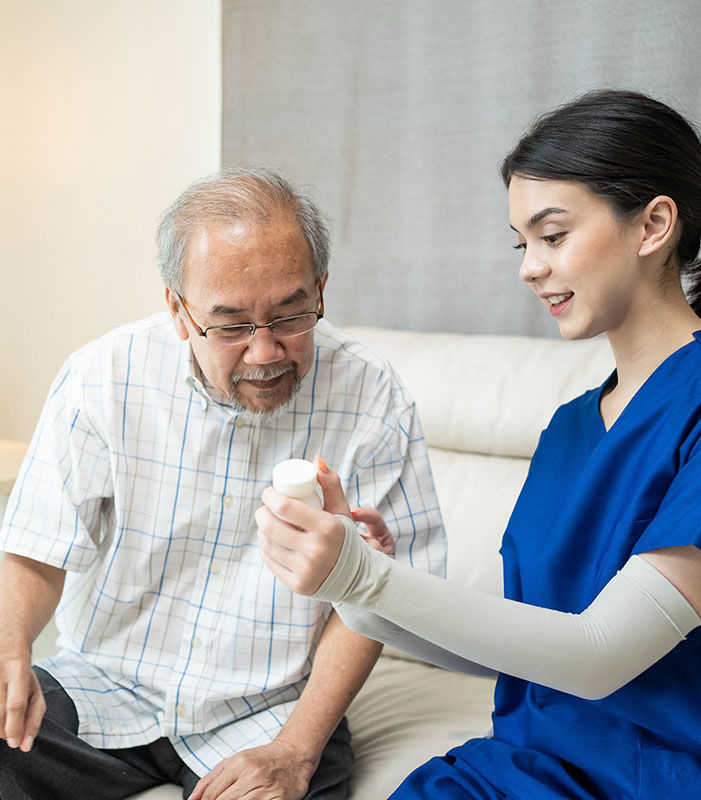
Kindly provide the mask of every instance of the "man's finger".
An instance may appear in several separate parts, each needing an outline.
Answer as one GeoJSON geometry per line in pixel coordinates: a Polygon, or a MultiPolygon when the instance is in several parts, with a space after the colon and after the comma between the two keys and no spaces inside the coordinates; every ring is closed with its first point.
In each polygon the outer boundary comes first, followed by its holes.
{"type": "Polygon", "coordinates": [[[23,752],[29,752],[38,733],[46,710],[46,705],[45,700],[36,676],[32,672],[33,684],[34,684],[32,693],[30,697],[25,720],[25,728],[20,747],[23,752]]]}
{"type": "Polygon", "coordinates": [[[211,772],[209,774],[200,779],[200,781],[196,785],[193,791],[188,798],[188,800],[201,800],[205,791],[209,785],[211,781],[211,772]]]}
{"type": "Polygon", "coordinates": [[[202,796],[202,800],[224,800],[231,797],[240,798],[247,797],[245,788],[241,782],[243,778],[237,765],[235,756],[218,773],[209,785],[202,796]]]}
{"type": "Polygon", "coordinates": [[[26,664],[18,662],[12,662],[7,671],[8,677],[6,685],[6,694],[4,706],[5,717],[4,724],[4,732],[7,743],[10,747],[15,748],[21,745],[25,732],[25,723],[30,695],[32,691],[29,676],[34,677],[34,674],[26,664]]]}

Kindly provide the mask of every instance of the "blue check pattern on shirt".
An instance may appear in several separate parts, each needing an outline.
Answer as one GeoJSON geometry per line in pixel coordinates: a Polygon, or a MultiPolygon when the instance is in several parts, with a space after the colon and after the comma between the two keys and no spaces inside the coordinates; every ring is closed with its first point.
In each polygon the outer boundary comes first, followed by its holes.
{"type": "Polygon", "coordinates": [[[445,566],[445,540],[424,441],[413,403],[389,366],[367,348],[321,322],[315,330],[315,360],[292,407],[280,416],[262,423],[251,423],[209,398],[193,379],[189,345],[177,338],[169,314],[159,314],[107,334],[71,356],[54,383],[8,505],[0,538],[0,548],[68,570],[57,616],[60,653],[41,664],[59,680],[74,701],[80,721],[79,736],[99,748],[133,747],[167,735],[192,771],[202,775],[235,751],[270,742],[288,717],[307,681],[315,648],[330,607],[292,594],[263,566],[258,554],[254,514],[275,463],[284,458],[322,456],[338,470],[352,506],[377,506],[397,539],[397,557],[442,576],[445,566]]]}

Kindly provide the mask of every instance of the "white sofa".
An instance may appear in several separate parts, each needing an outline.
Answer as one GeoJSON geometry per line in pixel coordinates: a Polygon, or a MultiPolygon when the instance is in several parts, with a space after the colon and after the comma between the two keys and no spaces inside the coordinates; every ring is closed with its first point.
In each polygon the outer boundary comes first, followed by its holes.
{"type": "MultiPolygon", "coordinates": [[[[501,535],[525,476],[539,435],[557,406],[603,381],[613,367],[613,359],[605,339],[580,342],[501,336],[473,336],[364,328],[351,331],[394,364],[416,400],[421,415],[449,541],[448,577],[491,593],[502,593],[502,583],[499,550],[501,535]]],[[[480,736],[489,729],[494,677],[455,674],[410,659],[387,649],[348,712],[356,757],[352,789],[352,800],[384,800],[412,768],[472,736],[480,736]]],[[[140,800],[176,800],[182,796],[179,788],[164,785],[135,796],[140,800]]],[[[51,628],[43,633],[34,650],[37,657],[51,651],[54,634],[51,628]]]]}

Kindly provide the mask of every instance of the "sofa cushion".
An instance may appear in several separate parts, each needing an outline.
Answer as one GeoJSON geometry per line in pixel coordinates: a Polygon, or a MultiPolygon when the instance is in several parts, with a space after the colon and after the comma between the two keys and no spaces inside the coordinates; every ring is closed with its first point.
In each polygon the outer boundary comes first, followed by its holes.
{"type": "Polygon", "coordinates": [[[490,728],[495,678],[452,673],[436,667],[383,655],[348,711],[348,717],[356,759],[351,784],[351,800],[380,800],[387,797],[412,770],[433,756],[439,755],[470,738],[483,735],[490,728]]]}
{"type": "Polygon", "coordinates": [[[416,401],[428,444],[440,448],[503,456],[531,457],[541,432],[558,406],[603,381],[613,368],[613,358],[606,339],[602,337],[584,341],[568,342],[557,339],[510,336],[464,335],[354,327],[346,330],[385,357],[395,368],[416,401]]]}
{"type": "Polygon", "coordinates": [[[527,473],[529,463],[528,459],[484,455],[430,447],[429,454],[439,502],[448,536],[448,554],[447,577],[477,589],[494,594],[503,593],[502,567],[499,549],[502,535],[527,473]]]}

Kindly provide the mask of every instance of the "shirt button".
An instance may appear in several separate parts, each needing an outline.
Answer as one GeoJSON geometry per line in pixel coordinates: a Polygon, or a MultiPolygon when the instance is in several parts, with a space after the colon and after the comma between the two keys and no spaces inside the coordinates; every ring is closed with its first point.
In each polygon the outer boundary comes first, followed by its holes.
{"type": "Polygon", "coordinates": [[[211,563],[210,568],[210,572],[213,574],[217,574],[221,571],[221,567],[219,563],[220,562],[215,561],[211,563]]]}
{"type": "Polygon", "coordinates": [[[202,643],[200,638],[198,637],[194,637],[191,641],[192,647],[196,649],[200,647],[202,643]]]}
{"type": "Polygon", "coordinates": [[[233,499],[230,495],[226,495],[223,499],[223,500],[225,507],[230,508],[233,503],[233,499]]]}
{"type": "Polygon", "coordinates": [[[183,704],[178,704],[175,709],[177,714],[181,716],[185,715],[187,710],[186,706],[183,704]]]}

